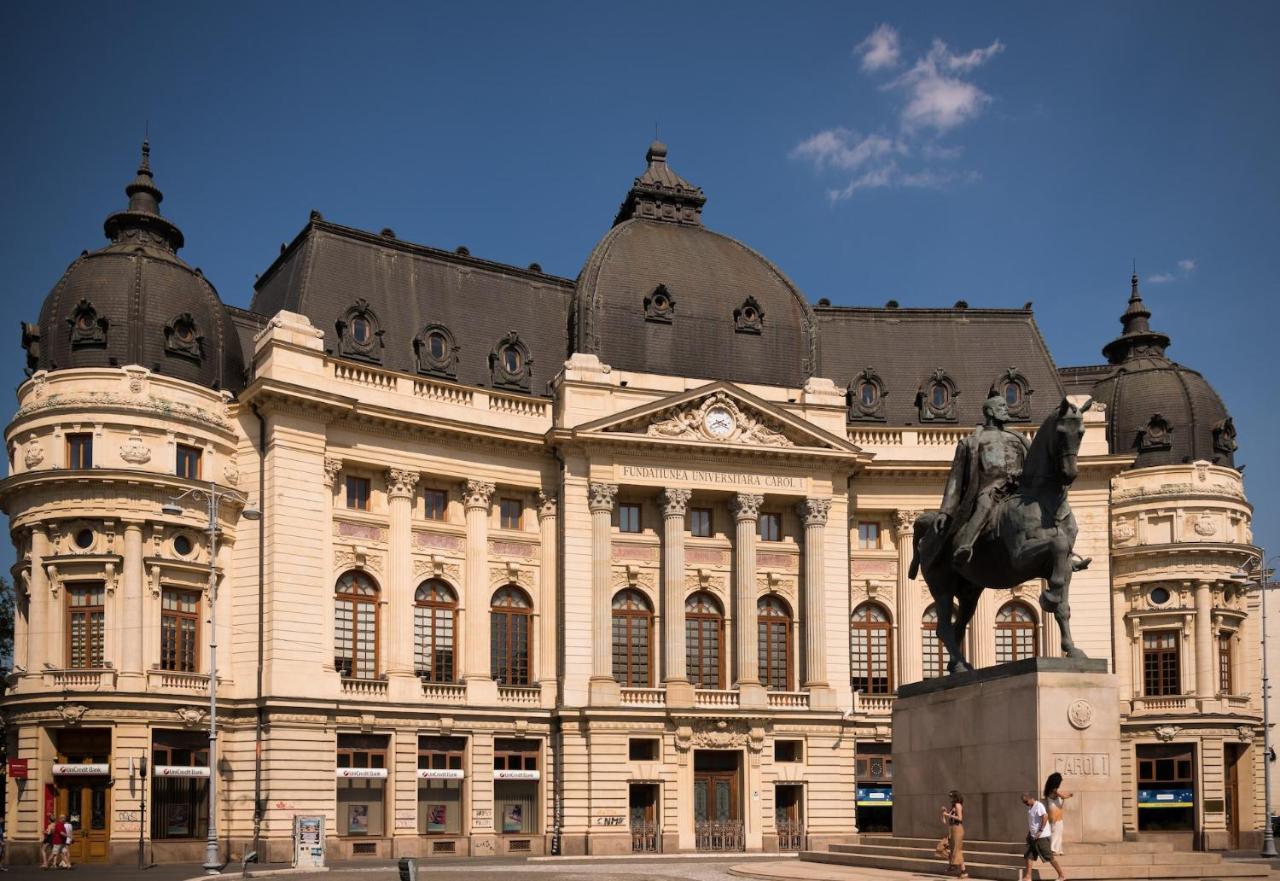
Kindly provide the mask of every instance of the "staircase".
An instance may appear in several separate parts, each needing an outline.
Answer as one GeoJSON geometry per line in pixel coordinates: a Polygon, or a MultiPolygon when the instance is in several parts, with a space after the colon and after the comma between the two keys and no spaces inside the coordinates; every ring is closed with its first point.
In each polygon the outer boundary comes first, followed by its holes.
{"type": "MultiPolygon", "coordinates": [[[[1114,844],[1070,844],[1068,853],[1058,859],[1070,881],[1154,881],[1230,879],[1268,879],[1271,868],[1263,863],[1227,862],[1218,853],[1174,851],[1170,844],[1161,842],[1126,842],[1114,844]]],[[[799,854],[802,861],[852,867],[872,868],[938,875],[946,874],[946,863],[935,856],[936,839],[918,839],[868,835],[855,844],[832,845],[830,851],[806,851],[799,854]]],[[[974,878],[1017,881],[1023,865],[1024,844],[965,840],[964,847],[967,871],[974,878]]],[[[1050,881],[1056,877],[1052,866],[1036,863],[1035,878],[1039,881],[1050,881]]]]}

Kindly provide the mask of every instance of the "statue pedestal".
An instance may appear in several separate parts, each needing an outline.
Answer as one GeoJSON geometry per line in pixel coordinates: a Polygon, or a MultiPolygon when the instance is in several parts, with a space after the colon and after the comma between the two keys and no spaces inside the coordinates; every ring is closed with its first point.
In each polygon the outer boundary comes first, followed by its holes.
{"type": "Polygon", "coordinates": [[[939,813],[951,788],[963,794],[966,839],[1022,842],[1027,832],[1026,808],[1019,799],[1024,790],[1040,796],[1046,777],[1056,769],[1065,776],[1062,789],[1075,795],[1066,802],[1065,842],[1109,843],[1122,841],[1119,702],[1118,685],[1105,660],[1036,658],[902,686],[893,707],[893,836],[937,838],[944,832],[939,813]]]}

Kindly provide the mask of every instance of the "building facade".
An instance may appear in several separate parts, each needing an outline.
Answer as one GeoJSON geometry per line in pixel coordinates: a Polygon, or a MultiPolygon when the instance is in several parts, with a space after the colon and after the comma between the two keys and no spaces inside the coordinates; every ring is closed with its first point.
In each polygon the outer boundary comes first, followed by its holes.
{"type": "MultiPolygon", "coordinates": [[[[4,710],[11,756],[27,763],[8,789],[9,840],[15,857],[34,857],[46,814],[72,813],[79,860],[133,860],[140,837],[160,861],[200,858],[208,828],[208,787],[216,784],[216,828],[225,853],[288,859],[295,815],[322,815],[333,857],[814,849],[888,824],[892,805],[891,711],[897,685],[946,672],[928,589],[908,577],[914,516],[937,506],[955,443],[973,429],[988,394],[1002,395],[1026,435],[1066,396],[1095,397],[1071,500],[1092,565],[1072,582],[1073,632],[1090,656],[1109,658],[1123,685],[1125,833],[1217,849],[1259,837],[1263,767],[1255,599],[1231,576],[1255,554],[1229,416],[1200,374],[1169,361],[1134,283],[1121,337],[1106,347],[1107,366],[1058,369],[1027,309],[841,307],[811,302],[761,254],[702,225],[703,192],[672,171],[659,142],[576,280],[332,224],[317,213],[260,278],[249,311],[223,305],[211,284],[177,256],[183,234],[163,213],[146,150],[125,209],[107,219],[108,246],[74,261],[22,333],[30,370],[6,433],[10,470],[0,489],[17,553],[18,637],[4,710]],[[219,738],[211,761],[207,694],[216,644],[219,738]]],[[[983,595],[968,648],[978,666],[1060,650],[1031,584],[983,595]]]]}

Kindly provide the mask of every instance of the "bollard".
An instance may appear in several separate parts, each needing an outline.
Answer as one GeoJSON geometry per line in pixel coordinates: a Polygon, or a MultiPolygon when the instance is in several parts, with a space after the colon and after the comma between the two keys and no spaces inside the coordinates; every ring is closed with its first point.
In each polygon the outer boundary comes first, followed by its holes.
{"type": "Polygon", "coordinates": [[[409,858],[401,858],[398,863],[399,877],[400,881],[417,881],[417,873],[416,860],[409,858]]]}

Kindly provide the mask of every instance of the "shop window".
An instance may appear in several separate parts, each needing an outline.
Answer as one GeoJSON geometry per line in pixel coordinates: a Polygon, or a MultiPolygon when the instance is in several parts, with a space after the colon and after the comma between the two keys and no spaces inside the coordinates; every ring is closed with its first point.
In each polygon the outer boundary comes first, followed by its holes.
{"type": "Polygon", "coordinates": [[[181,478],[196,480],[201,480],[203,450],[197,447],[178,443],[176,454],[176,475],[181,478]]]}
{"type": "Polygon", "coordinates": [[[153,731],[152,740],[151,837],[158,840],[173,839],[203,839],[207,835],[208,815],[208,789],[210,778],[207,734],[195,731],[164,730],[153,731]]]}
{"type": "Polygon", "coordinates": [[[856,795],[856,816],[858,829],[876,833],[890,833],[892,829],[893,794],[892,790],[893,762],[888,743],[860,743],[857,747],[855,763],[856,795]]]}
{"type": "Polygon", "coordinates": [[[759,537],[762,541],[771,542],[782,541],[782,518],[780,513],[772,512],[762,512],[759,516],[759,537]]]}
{"type": "Polygon", "coordinates": [[[347,509],[366,511],[370,510],[371,489],[370,480],[362,477],[348,476],[345,481],[346,493],[346,505],[347,509]]]}
{"type": "Polygon", "coordinates": [[[652,686],[652,627],[653,615],[651,605],[642,593],[633,589],[626,589],[618,593],[614,598],[612,606],[613,677],[624,687],[647,688],[652,686]]]}
{"type": "Polygon", "coordinates": [[[507,585],[496,592],[493,598],[490,615],[491,631],[491,676],[499,685],[518,686],[530,685],[532,603],[524,591],[513,585],[507,585]]]}
{"type": "Polygon", "coordinates": [[[643,761],[647,762],[658,761],[660,756],[660,742],[658,738],[630,738],[628,748],[629,761],[643,761]]]}
{"type": "Polygon", "coordinates": [[[501,498],[500,503],[500,527],[504,529],[517,530],[522,528],[523,503],[520,499],[510,498],[501,498]]]}
{"type": "Polygon", "coordinates": [[[634,503],[623,503],[618,506],[619,518],[619,531],[623,533],[641,533],[641,505],[634,503]]]}
{"type": "Polygon", "coordinates": [[[1218,655],[1219,689],[1221,695],[1232,695],[1233,691],[1232,634],[1224,631],[1218,635],[1218,655]]]}
{"type": "Polygon", "coordinates": [[[447,492],[443,490],[427,489],[424,493],[424,515],[427,520],[444,521],[447,515],[447,492]]]}
{"type": "Polygon", "coordinates": [[[797,763],[803,762],[803,741],[794,739],[780,739],[774,741],[774,762],[797,763]]]}
{"type": "Polygon", "coordinates": [[[460,737],[420,736],[419,741],[418,764],[418,833],[426,835],[458,835],[462,834],[463,788],[466,740],[460,737]]]}
{"type": "Polygon", "coordinates": [[[724,621],[721,606],[713,596],[703,591],[690,595],[686,601],[685,612],[687,673],[692,684],[699,689],[719,689],[723,687],[723,637],[724,621]]]}
{"type": "Polygon", "coordinates": [[[1037,617],[1026,604],[1019,602],[1011,602],[1005,604],[997,613],[995,626],[996,662],[1002,664],[1033,657],[1038,654],[1037,617]]]}
{"type": "Polygon", "coordinates": [[[339,734],[336,757],[337,799],[337,826],[339,835],[352,837],[381,836],[386,832],[385,808],[388,771],[387,758],[387,738],[382,736],[339,734]]]}
{"type": "Polygon", "coordinates": [[[104,600],[105,592],[103,583],[71,584],[67,588],[67,603],[68,667],[98,669],[104,666],[104,600]]]}
{"type": "Polygon", "coordinates": [[[1138,770],[1138,831],[1192,831],[1195,827],[1195,792],[1193,747],[1182,744],[1164,745],[1140,745],[1136,747],[1138,770]]]}
{"type": "Polygon", "coordinates": [[[93,467],[93,434],[87,433],[72,433],[66,435],[67,463],[67,469],[89,469],[93,467]]]}
{"type": "Polygon", "coordinates": [[[338,578],[335,594],[335,668],[343,678],[375,679],[378,668],[378,619],[379,615],[378,588],[369,576],[360,571],[349,571],[338,578]]]}
{"type": "Polygon", "coordinates": [[[161,641],[161,670],[192,673],[197,671],[200,592],[166,588],[162,592],[161,641]]]}
{"type": "Polygon", "coordinates": [[[713,531],[712,510],[708,508],[692,508],[689,513],[690,521],[690,534],[695,537],[712,537],[713,531]]]}
{"type": "Polygon", "coordinates": [[[891,694],[893,689],[892,643],[892,625],[887,611],[879,604],[867,602],[857,606],[851,617],[851,669],[853,690],[869,694],[891,694]]]}
{"type": "Polygon", "coordinates": [[[947,667],[950,661],[949,654],[938,635],[937,628],[937,611],[935,605],[929,605],[922,618],[923,679],[935,678],[947,675],[947,667]]]}
{"type": "Polygon", "coordinates": [[[880,523],[872,521],[864,521],[858,523],[858,548],[863,550],[872,549],[878,549],[880,546],[880,523]]]}
{"type": "Polygon", "coordinates": [[[760,598],[757,605],[759,672],[762,684],[769,690],[786,691],[790,689],[791,629],[791,613],[785,602],[779,597],[770,595],[760,598]]]}
{"type": "Polygon", "coordinates": [[[423,682],[440,683],[451,683],[455,681],[455,646],[457,599],[453,590],[443,580],[431,579],[420,585],[415,592],[415,673],[423,682]]]}
{"type": "Polygon", "coordinates": [[[1177,695],[1181,693],[1180,670],[1180,647],[1179,631],[1175,630],[1163,630],[1143,632],[1143,661],[1144,695],[1149,697],[1177,695]]]}
{"type": "Polygon", "coordinates": [[[498,738],[494,743],[493,775],[495,831],[501,834],[531,834],[537,831],[537,812],[539,779],[540,779],[538,742],[498,738]]]}

